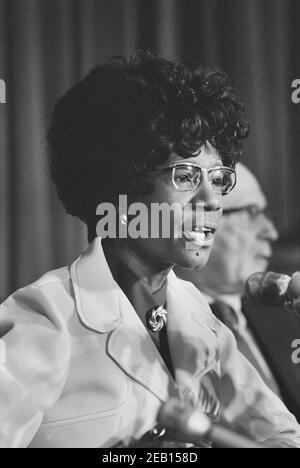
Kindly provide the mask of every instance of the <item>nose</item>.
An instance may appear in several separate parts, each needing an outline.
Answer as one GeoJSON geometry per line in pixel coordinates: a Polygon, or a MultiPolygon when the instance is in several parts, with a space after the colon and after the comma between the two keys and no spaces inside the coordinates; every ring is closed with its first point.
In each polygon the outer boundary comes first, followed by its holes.
{"type": "Polygon", "coordinates": [[[205,211],[217,211],[222,209],[222,195],[217,193],[214,191],[206,173],[202,174],[202,179],[199,186],[196,190],[196,192],[193,198],[193,202],[195,203],[199,202],[204,204],[205,211]]]}
{"type": "Polygon", "coordinates": [[[279,234],[273,222],[269,217],[264,214],[263,213],[262,220],[260,236],[261,237],[268,240],[272,242],[276,242],[278,240],[279,234]]]}

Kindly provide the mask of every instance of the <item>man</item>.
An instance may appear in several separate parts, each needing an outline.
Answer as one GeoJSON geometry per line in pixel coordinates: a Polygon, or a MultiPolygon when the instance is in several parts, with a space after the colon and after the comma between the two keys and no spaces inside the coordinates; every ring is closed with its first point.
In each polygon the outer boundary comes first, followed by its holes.
{"type": "Polygon", "coordinates": [[[237,164],[237,184],[234,190],[224,198],[223,217],[209,262],[204,270],[177,270],[178,275],[193,282],[207,296],[214,314],[234,332],[240,350],[256,368],[269,387],[281,397],[286,405],[300,421],[300,367],[291,358],[293,351],[292,343],[300,337],[300,321],[296,314],[279,307],[262,306],[251,303],[244,295],[244,289],[247,279],[252,273],[266,271],[272,252],[272,243],[278,239],[278,233],[273,223],[266,213],[267,201],[254,175],[243,164],[237,164]]]}

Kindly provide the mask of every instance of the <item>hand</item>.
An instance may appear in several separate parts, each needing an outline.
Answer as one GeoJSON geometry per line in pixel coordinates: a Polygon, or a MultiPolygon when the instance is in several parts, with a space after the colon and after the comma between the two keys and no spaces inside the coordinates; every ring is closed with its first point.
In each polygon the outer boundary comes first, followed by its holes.
{"type": "MultiPolygon", "coordinates": [[[[130,448],[183,448],[200,447],[193,444],[189,444],[180,441],[173,437],[172,432],[164,430],[160,431],[157,431],[157,426],[152,430],[151,430],[146,433],[138,440],[133,444],[130,445],[130,448]]],[[[203,447],[208,447],[208,442],[203,443],[203,447]]]]}
{"type": "Polygon", "coordinates": [[[156,434],[155,430],[156,428],[153,429],[145,433],[141,438],[137,440],[129,447],[134,448],[161,448],[163,443],[165,439],[165,433],[163,430],[161,434],[156,434]]]}

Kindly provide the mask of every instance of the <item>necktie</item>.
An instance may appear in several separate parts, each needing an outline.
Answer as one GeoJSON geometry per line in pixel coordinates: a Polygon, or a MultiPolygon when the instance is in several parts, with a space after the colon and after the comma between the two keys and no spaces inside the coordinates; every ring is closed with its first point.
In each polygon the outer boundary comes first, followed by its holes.
{"type": "Polygon", "coordinates": [[[271,375],[271,377],[265,373],[255,356],[248,342],[245,337],[241,331],[238,323],[238,319],[237,315],[234,310],[231,306],[221,301],[217,301],[210,306],[215,316],[229,328],[233,333],[236,339],[237,345],[239,350],[248,360],[256,369],[264,381],[271,390],[280,397],[280,392],[277,384],[275,380],[271,375]]]}
{"type": "Polygon", "coordinates": [[[166,365],[169,371],[173,378],[175,378],[175,376],[171,358],[169,345],[167,335],[167,331],[165,327],[159,332],[159,349],[160,353],[163,358],[166,365]]]}

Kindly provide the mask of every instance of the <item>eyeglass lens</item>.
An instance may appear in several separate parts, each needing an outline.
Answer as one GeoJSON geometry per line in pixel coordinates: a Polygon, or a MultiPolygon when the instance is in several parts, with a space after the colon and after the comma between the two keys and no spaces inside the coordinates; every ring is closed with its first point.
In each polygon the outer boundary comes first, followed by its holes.
{"type": "MultiPolygon", "coordinates": [[[[173,170],[173,182],[176,188],[181,191],[186,191],[193,190],[199,185],[202,176],[201,169],[194,166],[176,166],[173,170]]],[[[215,169],[210,169],[208,172],[208,177],[214,191],[218,194],[226,195],[231,189],[234,185],[235,181],[235,174],[232,172],[225,168],[217,168],[215,169]]]]}

